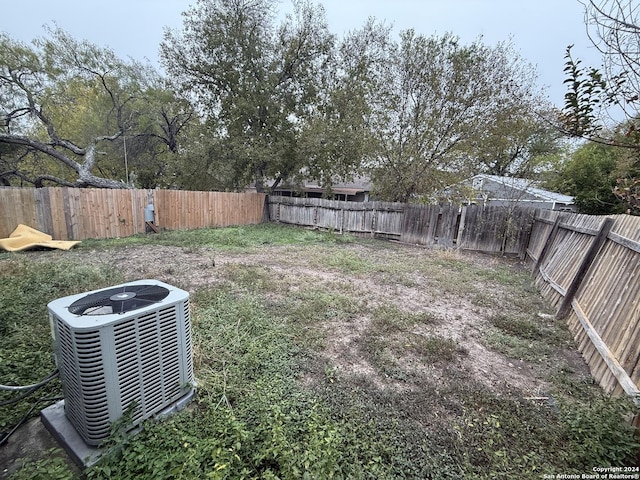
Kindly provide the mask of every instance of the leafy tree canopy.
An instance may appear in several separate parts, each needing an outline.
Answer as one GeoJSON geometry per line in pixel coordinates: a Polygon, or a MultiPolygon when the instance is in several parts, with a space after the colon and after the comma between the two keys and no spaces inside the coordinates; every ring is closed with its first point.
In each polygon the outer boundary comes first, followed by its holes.
{"type": "MultiPolygon", "coordinates": [[[[14,177],[39,186],[49,182],[62,185],[119,188],[129,185],[124,140],[128,136],[134,154],[136,144],[143,139],[154,144],[145,149],[146,154],[157,153],[159,144],[175,151],[177,133],[190,116],[184,103],[178,106],[155,71],[150,66],[136,62],[123,62],[110,50],[76,40],[60,29],[49,30],[49,37],[34,41],[32,47],[16,41],[0,34],[0,115],[3,127],[0,137],[0,145],[11,145],[12,155],[2,155],[0,176],[6,185],[14,177]]],[[[132,154],[132,166],[140,159],[132,154]]]]}
{"type": "Polygon", "coordinates": [[[576,205],[580,213],[599,215],[617,213],[624,212],[624,204],[614,195],[613,191],[623,160],[622,151],[614,147],[595,143],[588,143],[578,148],[558,172],[556,179],[548,184],[552,189],[574,196],[576,205]]]}
{"type": "Polygon", "coordinates": [[[409,30],[401,33],[399,43],[388,42],[385,59],[377,73],[381,80],[371,116],[371,127],[378,149],[369,162],[377,194],[386,200],[409,201],[429,197],[432,193],[467,176],[484,171],[495,173],[517,173],[535,155],[536,149],[546,151],[548,147],[536,142],[536,134],[541,140],[543,129],[535,117],[533,109],[541,103],[534,87],[535,73],[513,50],[510,44],[503,43],[491,48],[478,40],[469,45],[462,45],[457,37],[449,34],[442,37],[426,37],[409,30]]]}
{"type": "Polygon", "coordinates": [[[271,188],[302,173],[309,177],[324,180],[354,172],[363,143],[357,134],[360,129],[356,113],[361,107],[358,98],[351,94],[354,88],[339,70],[339,55],[335,49],[336,39],[328,30],[323,8],[304,1],[294,1],[294,12],[279,23],[275,22],[276,0],[200,0],[185,15],[184,28],[179,32],[166,31],[161,47],[162,63],[184,91],[189,93],[202,112],[210,144],[199,151],[218,158],[201,158],[210,168],[217,164],[217,171],[210,173],[229,187],[240,190],[253,181],[260,190],[268,183],[271,188]]]}
{"type": "Polygon", "coordinates": [[[479,133],[472,142],[473,147],[472,151],[478,162],[476,169],[479,173],[501,176],[532,179],[537,179],[542,174],[552,168],[556,157],[564,151],[564,143],[562,135],[537,112],[534,106],[512,105],[506,105],[503,109],[496,112],[493,122],[487,126],[486,130],[479,133]]]}
{"type": "Polygon", "coordinates": [[[282,183],[314,180],[328,188],[339,178],[344,180],[369,172],[379,199],[422,202],[447,185],[477,173],[533,177],[548,166],[548,159],[558,152],[558,137],[540,120],[539,111],[545,107],[535,86],[536,73],[507,42],[490,47],[478,40],[465,46],[453,35],[425,37],[409,29],[392,38],[390,28],[373,20],[339,40],[329,32],[323,8],[306,0],[293,0],[293,12],[285,17],[277,17],[278,0],[198,0],[184,15],[183,28],[165,32],[160,57],[169,77],[165,80],[147,65],[118,59],[110,50],[74,40],[58,28],[30,47],[3,37],[0,58],[0,97],[5,128],[0,135],[0,177],[5,184],[17,178],[40,186],[50,181],[65,185],[119,187],[130,184],[193,189],[240,190],[253,183],[266,192],[282,183]]]}

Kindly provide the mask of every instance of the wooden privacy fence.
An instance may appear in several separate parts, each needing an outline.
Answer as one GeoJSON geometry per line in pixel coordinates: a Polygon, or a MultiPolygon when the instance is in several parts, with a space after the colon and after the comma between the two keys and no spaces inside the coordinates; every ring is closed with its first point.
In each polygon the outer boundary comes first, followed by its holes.
{"type": "Polygon", "coordinates": [[[524,258],[530,229],[534,213],[532,209],[509,209],[502,207],[467,206],[461,208],[450,205],[421,205],[381,202],[350,202],[308,198],[270,196],[268,200],[269,214],[272,221],[332,230],[340,232],[392,239],[407,243],[447,247],[454,247],[470,250],[496,253],[517,254],[524,258]]]}
{"type": "MultiPolygon", "coordinates": [[[[623,392],[640,400],[638,386],[640,382],[640,217],[621,215],[607,217],[580,215],[555,211],[473,206],[459,208],[448,205],[418,205],[378,202],[349,202],[275,196],[267,198],[268,214],[272,221],[398,240],[403,242],[494,253],[517,254],[531,259],[536,284],[542,293],[557,309],[557,317],[566,317],[570,329],[594,377],[606,392],[617,394],[623,392]]],[[[61,240],[123,237],[145,232],[145,208],[151,203],[154,207],[156,225],[170,230],[261,223],[264,219],[265,195],[255,193],[229,193],[162,190],[119,190],[62,188],[56,187],[39,189],[0,187],[0,238],[6,238],[21,222],[61,240]]]]}
{"type": "Polygon", "coordinates": [[[557,317],[565,318],[581,352],[595,378],[606,392],[616,394],[625,393],[635,398],[639,406],[640,359],[640,217],[621,215],[607,217],[570,214],[540,210],[535,217],[527,253],[534,263],[533,271],[536,283],[543,295],[557,307],[557,317]]]}
{"type": "Polygon", "coordinates": [[[0,238],[6,238],[21,223],[46,233],[58,240],[82,240],[90,238],[108,238],[125,237],[145,232],[145,208],[150,204],[154,206],[155,223],[158,227],[172,230],[235,225],[255,224],[263,221],[265,195],[256,193],[233,193],[166,190],[114,189],[84,189],[61,187],[31,188],[2,187],[0,191],[0,238]]]}

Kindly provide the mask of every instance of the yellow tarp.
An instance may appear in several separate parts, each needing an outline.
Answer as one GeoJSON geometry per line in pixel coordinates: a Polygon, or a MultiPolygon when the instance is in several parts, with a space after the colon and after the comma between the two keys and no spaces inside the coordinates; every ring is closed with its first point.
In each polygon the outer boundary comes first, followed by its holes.
{"type": "Polygon", "coordinates": [[[65,241],[53,240],[51,236],[25,225],[21,224],[10,234],[9,238],[0,239],[0,249],[12,252],[37,247],[55,248],[57,249],[68,250],[81,241],[65,241]]]}

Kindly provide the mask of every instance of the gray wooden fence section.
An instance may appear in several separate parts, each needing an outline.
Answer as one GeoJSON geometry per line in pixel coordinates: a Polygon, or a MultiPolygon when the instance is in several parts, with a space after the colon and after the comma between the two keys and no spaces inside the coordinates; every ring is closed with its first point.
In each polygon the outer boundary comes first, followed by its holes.
{"type": "MultiPolygon", "coordinates": [[[[268,212],[272,221],[391,239],[410,243],[495,253],[516,254],[531,259],[536,283],[541,292],[558,310],[558,316],[567,318],[568,325],[594,377],[606,392],[637,396],[640,381],[640,218],[621,215],[608,217],[581,215],[542,210],[471,206],[459,208],[448,205],[418,205],[378,202],[347,202],[274,196],[268,198],[268,212]]],[[[263,220],[263,195],[196,192],[75,189],[61,188],[35,189],[0,188],[0,238],[6,237],[19,222],[50,233],[57,239],[104,238],[136,234],[143,228],[143,210],[151,195],[160,225],[169,228],[191,228],[257,223],[263,220]]]]}
{"type": "MultiPolygon", "coordinates": [[[[531,261],[536,284],[542,293],[557,309],[557,316],[565,318],[577,344],[595,379],[607,393],[626,394],[639,399],[640,369],[640,218],[621,215],[608,217],[583,215],[546,210],[517,209],[471,206],[460,208],[447,205],[413,205],[377,202],[358,203],[287,197],[268,197],[270,220],[357,234],[394,239],[403,242],[486,252],[516,254],[531,261]]],[[[640,415],[634,420],[640,424],[640,415]]]]}
{"type": "Polygon", "coordinates": [[[640,218],[624,215],[606,216],[593,216],[544,211],[539,211],[535,219],[527,252],[534,265],[533,270],[536,284],[542,293],[557,309],[557,317],[566,318],[570,330],[595,379],[607,393],[619,394],[624,392],[640,401],[640,272],[640,218]]]}
{"type": "Polygon", "coordinates": [[[350,202],[308,198],[269,196],[268,201],[270,219],[273,221],[360,235],[397,240],[406,243],[444,247],[451,247],[484,252],[514,254],[524,257],[535,210],[518,210],[496,207],[467,206],[462,208],[450,205],[422,205],[382,202],[350,202]]]}

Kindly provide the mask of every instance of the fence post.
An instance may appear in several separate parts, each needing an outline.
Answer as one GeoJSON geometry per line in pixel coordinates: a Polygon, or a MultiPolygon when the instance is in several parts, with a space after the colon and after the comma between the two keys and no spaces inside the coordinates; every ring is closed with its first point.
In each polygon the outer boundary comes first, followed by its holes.
{"type": "Polygon", "coordinates": [[[577,292],[579,287],[584,279],[589,268],[594,261],[600,249],[606,240],[609,233],[613,225],[613,218],[606,218],[603,223],[577,271],[571,283],[568,288],[556,315],[556,318],[560,319],[566,317],[571,307],[572,302],[577,292]]]}
{"type": "Polygon", "coordinates": [[[526,229],[522,239],[519,243],[520,243],[520,247],[519,258],[526,261],[527,248],[531,238],[534,222],[535,224],[535,216],[536,210],[526,210],[530,215],[530,219],[527,223],[526,229]]]}
{"type": "Polygon", "coordinates": [[[270,197],[269,195],[265,195],[264,199],[263,208],[263,212],[262,223],[268,223],[271,221],[270,204],[270,197]]]}
{"type": "Polygon", "coordinates": [[[376,211],[375,206],[372,211],[371,237],[373,238],[375,237],[376,227],[377,218],[376,217],[376,211]]]}

